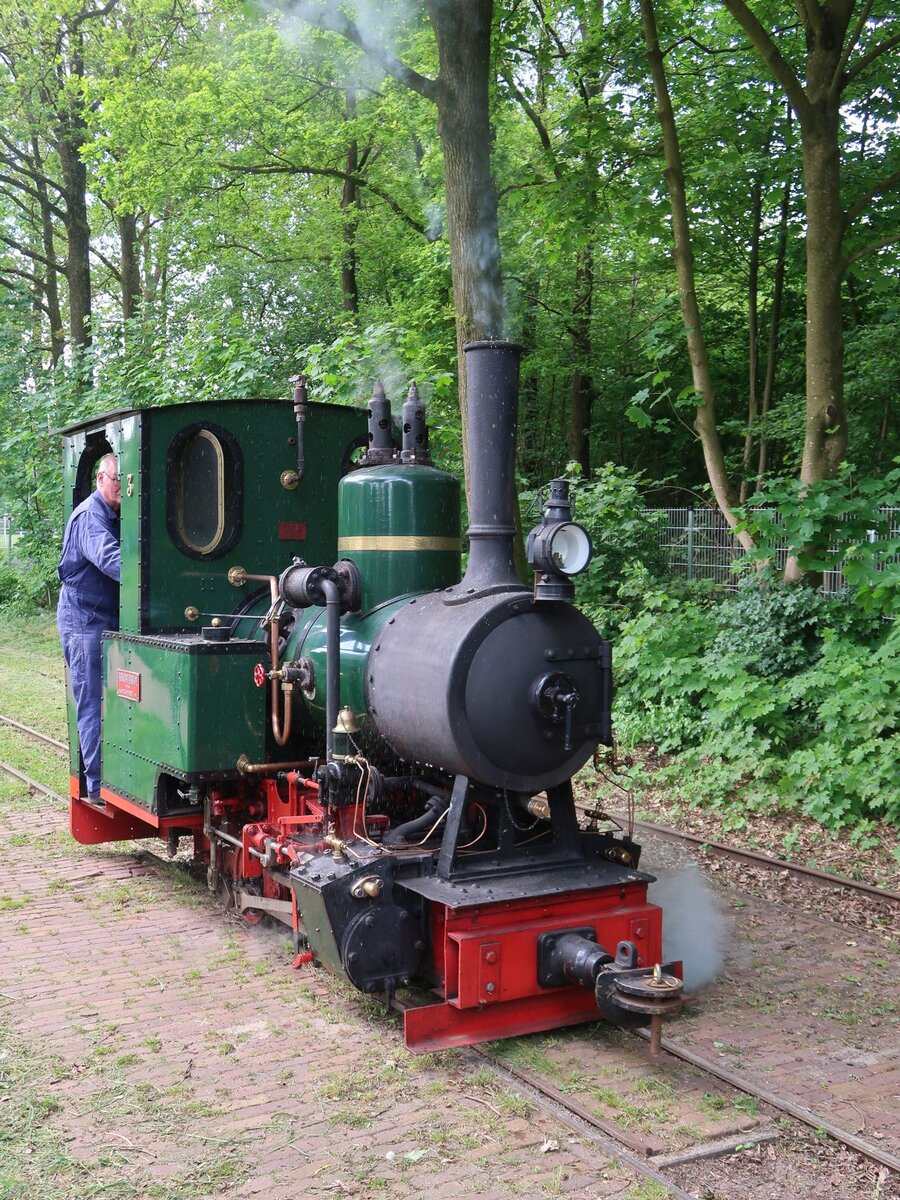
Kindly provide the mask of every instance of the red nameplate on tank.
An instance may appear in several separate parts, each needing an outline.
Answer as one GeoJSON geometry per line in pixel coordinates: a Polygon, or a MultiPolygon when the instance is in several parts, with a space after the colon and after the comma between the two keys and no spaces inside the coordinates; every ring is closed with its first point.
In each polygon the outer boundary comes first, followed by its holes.
{"type": "Polygon", "coordinates": [[[279,540],[289,540],[294,541],[298,540],[305,541],[307,536],[307,524],[304,522],[297,522],[281,521],[279,524],[279,540]]]}
{"type": "Polygon", "coordinates": [[[120,698],[139,702],[141,698],[141,678],[140,673],[122,669],[117,669],[116,680],[116,693],[120,698]]]}

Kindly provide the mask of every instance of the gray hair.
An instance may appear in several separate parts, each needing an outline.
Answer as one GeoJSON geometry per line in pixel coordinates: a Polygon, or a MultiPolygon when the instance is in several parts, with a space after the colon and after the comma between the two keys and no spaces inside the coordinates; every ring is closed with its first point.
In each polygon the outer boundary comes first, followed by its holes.
{"type": "Polygon", "coordinates": [[[97,476],[101,473],[108,474],[108,465],[111,463],[117,472],[118,464],[115,453],[107,453],[99,461],[97,465],[97,476]]]}

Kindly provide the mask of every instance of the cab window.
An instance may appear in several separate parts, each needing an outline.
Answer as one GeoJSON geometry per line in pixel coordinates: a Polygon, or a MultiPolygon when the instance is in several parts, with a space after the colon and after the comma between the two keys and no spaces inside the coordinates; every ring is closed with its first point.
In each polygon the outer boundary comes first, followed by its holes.
{"type": "Polygon", "coordinates": [[[171,536],[182,552],[192,557],[215,557],[226,552],[237,541],[240,510],[241,470],[240,454],[236,443],[226,431],[210,425],[195,425],[181,431],[172,441],[168,454],[167,487],[168,526],[171,536]]]}

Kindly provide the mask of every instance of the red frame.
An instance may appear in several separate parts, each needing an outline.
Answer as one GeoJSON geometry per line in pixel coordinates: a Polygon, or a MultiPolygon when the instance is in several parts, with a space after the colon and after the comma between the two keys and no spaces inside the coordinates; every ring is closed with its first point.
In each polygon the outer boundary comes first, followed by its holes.
{"type": "Polygon", "coordinates": [[[92,845],[113,841],[157,837],[165,837],[170,828],[202,830],[203,824],[202,815],[161,818],[108,788],[101,787],[102,807],[81,798],[78,776],[70,776],[70,833],[79,844],[92,845]]]}
{"type": "Polygon", "coordinates": [[[436,903],[431,904],[432,944],[442,1003],[407,1010],[403,1016],[406,1047],[419,1051],[442,1049],[597,1019],[599,1015],[592,991],[577,985],[548,989],[538,982],[538,938],[542,933],[589,927],[595,929],[597,941],[614,953],[618,941],[629,940],[638,947],[638,966],[649,966],[662,961],[662,909],[647,902],[647,883],[638,882],[557,896],[455,909],[436,903]]]}

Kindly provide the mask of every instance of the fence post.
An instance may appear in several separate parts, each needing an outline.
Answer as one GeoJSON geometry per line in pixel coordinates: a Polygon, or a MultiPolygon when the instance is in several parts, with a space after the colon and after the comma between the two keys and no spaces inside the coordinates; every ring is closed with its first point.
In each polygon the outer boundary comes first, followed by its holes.
{"type": "Polygon", "coordinates": [[[692,505],[688,507],[687,514],[687,581],[693,580],[694,556],[694,509],[692,505]]]}

